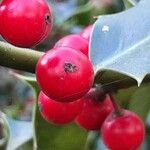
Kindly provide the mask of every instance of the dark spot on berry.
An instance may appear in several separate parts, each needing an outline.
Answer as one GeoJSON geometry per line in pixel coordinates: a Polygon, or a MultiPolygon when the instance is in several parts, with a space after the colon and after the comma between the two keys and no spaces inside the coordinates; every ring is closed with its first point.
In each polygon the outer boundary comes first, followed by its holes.
{"type": "Polygon", "coordinates": [[[77,66],[71,63],[67,62],[65,62],[64,67],[65,72],[72,73],[77,71],[78,70],[77,66]]]}
{"type": "Polygon", "coordinates": [[[46,14],[45,17],[46,24],[51,24],[51,19],[50,14],[46,14]]]}

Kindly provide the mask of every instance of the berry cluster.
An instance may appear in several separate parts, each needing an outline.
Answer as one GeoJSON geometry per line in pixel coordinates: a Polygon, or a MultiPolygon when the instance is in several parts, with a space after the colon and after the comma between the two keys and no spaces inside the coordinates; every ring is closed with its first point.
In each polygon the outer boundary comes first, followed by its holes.
{"type": "Polygon", "coordinates": [[[64,37],[57,42],[52,50],[48,51],[39,61],[36,68],[36,74],[37,80],[42,90],[39,96],[39,105],[42,115],[48,122],[61,125],[75,121],[76,124],[83,128],[87,130],[101,130],[101,134],[104,142],[109,149],[113,150],[135,150],[140,147],[140,146],[143,141],[145,132],[144,129],[144,125],[140,118],[133,112],[122,109],[119,110],[115,107],[117,106],[109,95],[105,94],[104,95],[100,94],[100,87],[97,86],[93,87],[93,81],[94,77],[91,63],[88,59],[88,45],[92,26],[88,26],[80,35],[75,35],[75,34],[64,37]]]}
{"type": "MultiPolygon", "coordinates": [[[[38,99],[39,107],[42,115],[48,122],[61,125],[75,121],[77,125],[88,130],[101,130],[101,134],[104,142],[109,149],[114,150],[135,150],[140,147],[140,146],[143,141],[145,132],[143,123],[139,117],[133,112],[122,109],[118,110],[114,104],[114,102],[110,96],[106,94],[102,97],[99,88],[93,86],[94,80],[94,73],[92,65],[89,59],[88,48],[92,26],[91,24],[79,34],[74,34],[66,36],[58,41],[53,48],[45,53],[39,60],[36,67],[36,75],[37,81],[41,89],[38,99]]],[[[45,0],[3,0],[0,6],[0,33],[4,39],[15,46],[24,47],[32,47],[44,40],[52,28],[52,17],[51,12],[45,0]]]]}

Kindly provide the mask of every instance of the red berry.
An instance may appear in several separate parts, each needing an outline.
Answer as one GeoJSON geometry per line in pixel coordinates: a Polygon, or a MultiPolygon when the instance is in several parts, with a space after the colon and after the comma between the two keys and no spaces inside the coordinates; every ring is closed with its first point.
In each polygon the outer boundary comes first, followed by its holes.
{"type": "Polygon", "coordinates": [[[91,34],[93,26],[94,25],[90,25],[88,26],[80,33],[82,37],[89,41],[90,39],[91,34]]]}
{"type": "Polygon", "coordinates": [[[74,34],[66,36],[61,39],[55,44],[54,48],[61,47],[67,47],[72,48],[76,50],[78,50],[85,54],[87,57],[88,55],[88,42],[81,36],[77,34],[74,34]]]}
{"type": "Polygon", "coordinates": [[[86,56],[79,51],[77,51],[73,49],[64,47],[60,47],[60,48],[53,49],[47,52],[38,62],[36,68],[36,74],[37,80],[43,92],[51,98],[57,101],[64,102],[68,102],[73,101],[80,98],[86,94],[92,86],[94,78],[94,74],[92,66],[90,62],[86,56]]]}
{"type": "Polygon", "coordinates": [[[104,142],[109,149],[114,150],[137,150],[140,146],[143,141],[145,133],[144,126],[144,125],[141,119],[134,113],[130,111],[124,110],[123,109],[123,114],[119,116],[117,114],[111,113],[105,121],[102,127],[101,133],[102,131],[102,137],[104,142]]]}
{"type": "Polygon", "coordinates": [[[96,92],[94,88],[93,88],[81,99],[84,100],[84,104],[83,108],[81,112],[77,117],[76,119],[76,123],[80,125],[82,127],[88,130],[99,130],[101,128],[102,124],[107,116],[109,115],[109,113],[113,111],[113,106],[111,101],[109,97],[110,96],[105,96],[107,97],[103,100],[99,100],[99,101],[95,99],[95,92],[96,92]]]}
{"type": "Polygon", "coordinates": [[[44,119],[48,121],[49,122],[57,124],[65,124],[70,122],[74,120],[74,119],[82,109],[83,105],[83,101],[82,100],[78,100],[74,102],[67,103],[63,103],[55,101],[46,96],[43,92],[40,92],[40,94],[38,100],[39,107],[41,108],[41,113],[44,119]]]}
{"type": "Polygon", "coordinates": [[[3,0],[1,4],[0,5],[0,29],[2,37],[7,41],[12,44],[16,46],[23,47],[30,47],[34,46],[45,39],[50,31],[52,27],[52,15],[47,3],[45,0],[3,0]]]}

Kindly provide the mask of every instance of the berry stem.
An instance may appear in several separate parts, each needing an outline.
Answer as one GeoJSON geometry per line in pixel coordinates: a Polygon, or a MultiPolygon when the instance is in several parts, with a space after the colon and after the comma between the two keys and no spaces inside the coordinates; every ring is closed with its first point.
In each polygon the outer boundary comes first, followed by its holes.
{"type": "Polygon", "coordinates": [[[101,84],[95,84],[95,100],[99,101],[103,101],[104,100],[106,96],[106,92],[104,88],[103,89],[101,84]]]}
{"type": "Polygon", "coordinates": [[[122,110],[120,106],[118,104],[114,98],[114,97],[112,93],[109,93],[110,98],[112,102],[115,112],[115,113],[117,116],[121,116],[122,114],[122,110]]]}
{"type": "Polygon", "coordinates": [[[29,49],[21,48],[13,46],[10,44],[3,42],[0,41],[0,65],[2,65],[2,66],[11,68],[16,69],[33,73],[35,72],[35,68],[36,64],[39,59],[44,53],[29,49]]]}

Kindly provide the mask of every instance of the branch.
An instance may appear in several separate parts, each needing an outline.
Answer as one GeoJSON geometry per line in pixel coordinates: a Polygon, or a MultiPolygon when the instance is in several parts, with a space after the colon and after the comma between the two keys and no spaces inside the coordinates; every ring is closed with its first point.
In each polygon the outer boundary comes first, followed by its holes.
{"type": "Polygon", "coordinates": [[[44,53],[29,49],[21,48],[16,47],[4,42],[1,42],[0,40],[0,65],[6,67],[12,68],[15,69],[29,72],[34,73],[35,71],[35,67],[38,60],[44,53]]]}
{"type": "MultiPolygon", "coordinates": [[[[24,71],[34,73],[36,64],[40,57],[44,54],[43,52],[39,52],[31,49],[20,48],[16,47],[4,42],[0,42],[0,65],[5,67],[9,67],[10,68],[24,71]]],[[[137,82],[133,79],[122,74],[119,74],[116,72],[107,71],[95,77],[95,79],[96,83],[100,83],[105,89],[109,88],[108,90],[112,91],[120,89],[127,88],[133,86],[137,86],[137,82]]],[[[150,82],[150,75],[149,75],[144,79],[143,83],[147,83],[150,82]]]]}

